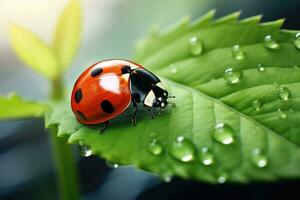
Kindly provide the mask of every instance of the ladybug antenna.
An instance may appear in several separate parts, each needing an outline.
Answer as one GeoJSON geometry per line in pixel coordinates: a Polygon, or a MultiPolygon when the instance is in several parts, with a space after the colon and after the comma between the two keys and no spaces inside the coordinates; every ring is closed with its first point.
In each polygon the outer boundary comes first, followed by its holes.
{"type": "Polygon", "coordinates": [[[168,98],[175,98],[175,96],[168,96],[168,98]]]}

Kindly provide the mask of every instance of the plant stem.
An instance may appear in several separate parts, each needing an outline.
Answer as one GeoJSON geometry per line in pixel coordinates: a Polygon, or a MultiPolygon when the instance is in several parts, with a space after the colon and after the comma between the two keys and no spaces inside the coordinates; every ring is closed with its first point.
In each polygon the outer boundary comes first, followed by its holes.
{"type": "Polygon", "coordinates": [[[52,100],[61,100],[65,97],[64,94],[64,86],[62,77],[60,77],[52,81],[52,87],[51,96],[50,96],[52,100]]]}
{"type": "MultiPolygon", "coordinates": [[[[58,130],[57,127],[52,127],[48,130],[50,130],[50,141],[52,149],[52,154],[56,169],[57,173],[56,180],[57,178],[58,187],[61,200],[78,200],[79,198],[78,182],[77,171],[71,146],[68,145],[65,138],[58,138],[57,135],[58,130]]],[[[64,90],[62,78],[52,81],[52,87],[51,100],[62,100],[64,97],[64,90]]]]}

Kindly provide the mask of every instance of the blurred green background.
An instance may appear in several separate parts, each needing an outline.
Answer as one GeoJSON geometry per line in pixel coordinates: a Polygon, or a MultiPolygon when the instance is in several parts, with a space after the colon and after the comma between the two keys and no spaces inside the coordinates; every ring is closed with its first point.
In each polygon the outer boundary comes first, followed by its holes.
{"type": "MultiPolygon", "coordinates": [[[[258,14],[264,14],[263,21],[286,18],[285,28],[300,29],[300,0],[288,0],[284,1],[276,0],[166,0],[82,0],[83,18],[83,33],[81,47],[75,61],[67,73],[66,85],[70,88],[79,74],[87,67],[97,61],[109,58],[122,58],[131,59],[136,42],[146,36],[151,30],[164,29],[184,16],[190,15],[193,20],[212,9],[217,9],[217,16],[222,16],[238,10],[242,10],[242,18],[258,14]]],[[[292,194],[300,185],[298,181],[269,184],[252,184],[248,186],[227,185],[223,186],[215,186],[179,180],[174,180],[170,183],[163,183],[157,178],[147,173],[135,170],[129,167],[123,167],[116,169],[111,169],[106,166],[104,161],[96,157],[82,158],[78,156],[77,160],[80,171],[80,180],[82,192],[85,199],[178,199],[200,195],[207,197],[218,198],[235,194],[235,198],[254,199],[265,199],[284,196],[286,192],[292,194]]],[[[54,178],[54,173],[47,138],[43,130],[43,121],[39,119],[0,121],[0,199],[57,199],[54,178]]],[[[0,93],[5,94],[11,91],[16,91],[25,97],[44,100],[51,89],[45,79],[28,68],[18,59],[12,49],[9,38],[8,29],[9,22],[13,22],[28,28],[48,42],[52,41],[53,31],[59,16],[68,0],[0,0],[0,93]]]]}

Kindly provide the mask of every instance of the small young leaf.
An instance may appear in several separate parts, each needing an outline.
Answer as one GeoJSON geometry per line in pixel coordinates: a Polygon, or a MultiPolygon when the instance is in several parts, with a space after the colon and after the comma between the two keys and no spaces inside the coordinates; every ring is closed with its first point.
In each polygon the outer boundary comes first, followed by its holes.
{"type": "Polygon", "coordinates": [[[161,77],[162,81],[167,84],[169,92],[175,96],[176,107],[170,107],[152,120],[140,109],[136,128],[129,125],[130,115],[125,114],[112,121],[111,125],[103,135],[99,134],[100,126],[85,126],[78,123],[71,111],[69,103],[62,103],[55,106],[47,121],[49,125],[58,125],[58,136],[69,136],[69,142],[84,144],[91,148],[92,153],[119,164],[131,164],[164,177],[177,176],[192,179],[222,183],[226,181],[239,182],[247,182],[255,180],[262,180],[266,181],[284,178],[300,178],[300,109],[299,105],[300,91],[300,71],[298,66],[300,62],[300,52],[295,43],[297,31],[280,31],[281,21],[259,24],[260,16],[238,21],[238,12],[215,21],[211,20],[213,13],[211,12],[198,21],[188,25],[184,22],[176,28],[156,37],[151,37],[140,45],[138,51],[137,61],[161,77]]]}
{"type": "Polygon", "coordinates": [[[16,53],[21,60],[27,65],[34,70],[43,75],[47,78],[51,80],[55,79],[59,71],[58,64],[56,60],[55,56],[49,47],[39,38],[34,34],[28,30],[18,25],[12,24],[10,27],[10,33],[13,47],[16,53]]]}
{"type": "Polygon", "coordinates": [[[6,96],[0,96],[0,120],[13,119],[22,118],[35,117],[39,117],[43,115],[47,109],[48,107],[44,104],[32,101],[28,101],[24,100],[21,96],[16,95],[15,93],[12,93],[6,96]]]}
{"type": "Polygon", "coordinates": [[[69,66],[77,51],[79,46],[80,41],[81,29],[81,10],[80,5],[78,0],[70,0],[69,4],[65,8],[58,22],[55,34],[54,43],[54,49],[62,67],[65,68],[69,66]]]}

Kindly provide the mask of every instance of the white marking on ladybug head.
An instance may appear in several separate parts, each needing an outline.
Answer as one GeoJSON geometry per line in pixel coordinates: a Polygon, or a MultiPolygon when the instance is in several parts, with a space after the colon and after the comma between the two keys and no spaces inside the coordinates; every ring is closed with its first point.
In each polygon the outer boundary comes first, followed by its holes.
{"type": "Polygon", "coordinates": [[[161,82],[159,82],[155,85],[165,90],[165,87],[163,83],[161,82]]]}
{"type": "Polygon", "coordinates": [[[119,77],[113,73],[107,73],[109,74],[105,74],[105,76],[100,77],[99,80],[100,87],[101,87],[106,90],[111,92],[119,94],[121,93],[120,88],[120,86],[119,77]]]}
{"type": "Polygon", "coordinates": [[[137,65],[132,64],[129,65],[131,69],[132,70],[139,68],[137,65]]]}
{"type": "Polygon", "coordinates": [[[155,96],[154,92],[151,90],[150,91],[145,98],[144,103],[144,105],[151,107],[153,106],[153,103],[156,97],[155,96]]]}

